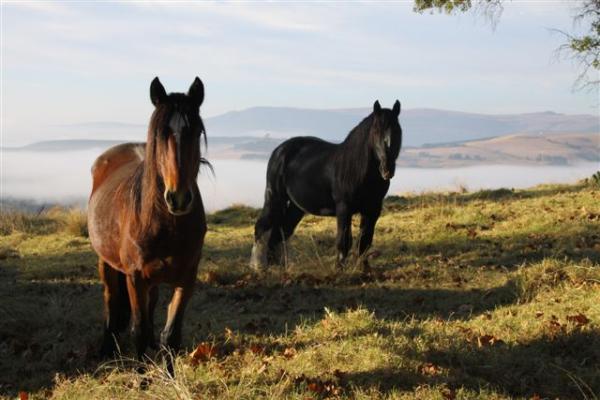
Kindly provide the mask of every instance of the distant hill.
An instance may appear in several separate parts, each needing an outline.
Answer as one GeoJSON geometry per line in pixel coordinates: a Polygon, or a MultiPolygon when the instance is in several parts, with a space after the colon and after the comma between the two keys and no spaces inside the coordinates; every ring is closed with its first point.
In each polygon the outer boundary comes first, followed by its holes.
{"type": "Polygon", "coordinates": [[[37,142],[21,147],[6,147],[2,150],[17,151],[75,151],[93,149],[105,149],[114,145],[125,142],[120,140],[52,140],[50,141],[45,141],[37,142]]]}
{"type": "MultiPolygon", "coordinates": [[[[84,139],[66,139],[64,140],[58,140],[42,141],[19,147],[5,147],[0,149],[8,151],[28,151],[45,152],[68,151],[74,151],[98,149],[103,150],[118,144],[131,141],[126,139],[120,140],[106,140],[84,139]]],[[[234,146],[248,141],[253,142],[257,140],[255,137],[214,137],[210,139],[210,146],[219,148],[228,145],[234,146]]]]}
{"type": "MultiPolygon", "coordinates": [[[[528,134],[520,134],[508,135],[485,139],[419,146],[404,146],[398,160],[398,166],[428,168],[493,164],[534,165],[571,165],[586,162],[598,162],[600,167],[600,134],[592,133],[574,133],[528,134]]],[[[271,152],[283,139],[263,138],[243,140],[212,155],[217,158],[268,159],[271,152]]]]}
{"type": "MultiPolygon", "coordinates": [[[[472,140],[517,133],[529,133],[600,132],[600,117],[592,115],[571,115],[547,112],[520,114],[508,114],[490,115],[431,109],[408,109],[401,112],[400,120],[404,131],[404,144],[408,146],[472,140]]],[[[230,112],[204,120],[210,136],[226,136],[269,135],[273,137],[286,137],[298,135],[311,135],[334,141],[341,141],[354,126],[370,113],[370,109],[319,110],[276,107],[255,107],[240,111],[230,112]]]]}
{"type": "MultiPolygon", "coordinates": [[[[600,133],[547,133],[541,134],[521,133],[490,138],[416,146],[404,146],[398,161],[399,166],[428,168],[490,164],[539,165],[571,165],[584,162],[598,162],[600,167],[600,133]]],[[[212,137],[207,151],[202,149],[209,159],[248,159],[267,160],[274,148],[282,142],[285,138],[259,137],[244,136],[246,137],[212,137]]],[[[39,142],[19,148],[4,148],[9,151],[54,152],[89,150],[95,149],[99,153],[107,148],[124,141],[98,140],[59,140],[39,142]]]]}
{"type": "MultiPolygon", "coordinates": [[[[533,134],[544,133],[600,133],[600,116],[583,114],[579,115],[562,114],[549,111],[544,112],[517,114],[482,114],[434,109],[403,109],[400,119],[404,132],[404,146],[415,146],[481,139],[519,133],[533,134]]],[[[262,137],[281,138],[302,135],[318,136],[327,140],[339,142],[365,117],[371,112],[371,108],[339,109],[324,110],[281,107],[253,107],[239,111],[234,111],[204,119],[210,144],[219,143],[217,138],[232,137],[262,137]]],[[[48,133],[50,138],[89,139],[98,139],[124,141],[144,141],[147,129],[145,124],[102,122],[95,122],[52,126],[48,133]]]]}

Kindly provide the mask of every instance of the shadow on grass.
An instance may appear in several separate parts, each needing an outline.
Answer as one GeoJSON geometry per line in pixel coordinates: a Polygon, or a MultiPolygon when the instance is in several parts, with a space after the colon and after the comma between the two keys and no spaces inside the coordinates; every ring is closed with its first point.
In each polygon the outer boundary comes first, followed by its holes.
{"type": "MultiPolygon", "coordinates": [[[[0,321],[0,354],[5,362],[0,363],[0,393],[13,396],[21,390],[36,391],[51,388],[56,374],[68,377],[95,371],[101,363],[97,356],[102,333],[102,286],[91,279],[96,269],[88,252],[74,252],[72,260],[63,255],[49,256],[31,256],[0,261],[0,321]],[[50,271],[33,266],[53,266],[50,271]],[[60,272],[59,265],[63,265],[67,273],[60,272]],[[89,264],[80,264],[79,256],[89,264]]],[[[325,307],[339,311],[355,308],[360,305],[374,311],[378,317],[402,321],[410,315],[419,318],[465,318],[516,301],[516,291],[512,283],[486,291],[474,290],[412,289],[329,285],[322,287],[300,284],[273,284],[269,286],[253,281],[245,287],[200,284],[188,308],[184,325],[184,345],[192,346],[198,342],[223,335],[226,327],[247,334],[266,337],[275,334],[285,334],[299,324],[320,320],[323,316],[325,307]],[[470,305],[469,309],[460,308],[466,303],[470,305]]],[[[162,289],[155,324],[156,333],[163,327],[170,290],[162,289]]],[[[132,339],[126,334],[121,340],[126,356],[133,356],[129,343],[132,339]]]]}
{"type": "Polygon", "coordinates": [[[362,306],[374,312],[377,317],[392,320],[403,320],[407,318],[425,319],[433,318],[465,320],[494,309],[499,306],[511,304],[517,300],[519,292],[515,282],[509,280],[507,284],[487,290],[474,289],[468,290],[436,289],[411,289],[379,287],[315,287],[300,285],[282,286],[284,285],[244,287],[240,288],[207,286],[198,289],[191,303],[188,318],[198,321],[203,328],[205,334],[222,333],[225,327],[244,332],[254,332],[268,334],[281,334],[303,321],[319,320],[323,317],[325,307],[331,310],[340,312],[362,306]],[[199,317],[209,316],[203,325],[199,317]],[[257,324],[263,328],[256,330],[257,324]]]}
{"type": "Polygon", "coordinates": [[[526,343],[513,345],[500,344],[490,347],[478,348],[474,345],[466,343],[459,348],[414,355],[416,359],[424,364],[429,363],[447,370],[448,374],[440,375],[426,376],[416,371],[412,372],[403,370],[379,369],[345,375],[345,383],[359,387],[366,390],[374,388],[386,393],[396,390],[414,390],[421,385],[445,384],[450,388],[464,387],[477,393],[483,389],[493,390],[511,397],[533,398],[536,394],[541,398],[596,398],[600,391],[600,333],[576,331],[555,336],[542,337],[526,343]]]}
{"type": "Polygon", "coordinates": [[[3,261],[0,265],[0,297],[2,301],[0,308],[0,357],[3,361],[0,365],[0,395],[16,396],[19,390],[34,391],[51,387],[57,373],[66,376],[74,376],[84,372],[93,372],[99,364],[96,358],[101,323],[102,291],[99,283],[82,283],[62,280],[34,281],[23,280],[16,266],[3,261]]]}
{"type": "Polygon", "coordinates": [[[433,259],[437,257],[438,261],[452,262],[477,267],[489,267],[501,266],[507,268],[514,268],[526,263],[534,263],[547,258],[553,258],[576,262],[587,259],[593,262],[600,262],[600,252],[594,247],[600,239],[600,234],[596,223],[585,223],[566,233],[560,232],[551,232],[540,234],[515,234],[508,236],[496,236],[492,237],[473,235],[469,236],[469,230],[460,228],[455,235],[436,241],[418,241],[401,243],[402,248],[396,248],[385,244],[378,246],[384,254],[400,253],[408,259],[421,260],[433,259]]]}

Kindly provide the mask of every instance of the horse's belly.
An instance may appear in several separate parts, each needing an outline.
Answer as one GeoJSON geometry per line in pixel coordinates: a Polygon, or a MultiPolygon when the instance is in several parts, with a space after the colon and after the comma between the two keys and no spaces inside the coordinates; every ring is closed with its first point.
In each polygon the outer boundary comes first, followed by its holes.
{"type": "Polygon", "coordinates": [[[288,188],[288,195],[291,201],[298,207],[306,213],[321,216],[335,216],[335,205],[331,196],[326,190],[300,190],[295,190],[292,188],[288,188]]]}

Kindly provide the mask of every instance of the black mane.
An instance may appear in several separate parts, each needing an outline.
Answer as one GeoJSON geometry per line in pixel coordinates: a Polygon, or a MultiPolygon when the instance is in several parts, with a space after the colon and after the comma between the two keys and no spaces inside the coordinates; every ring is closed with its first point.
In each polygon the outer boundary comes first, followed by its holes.
{"type": "Polygon", "coordinates": [[[339,146],[335,154],[336,174],[337,181],[343,189],[344,192],[349,193],[362,182],[368,170],[369,163],[371,159],[371,153],[369,135],[374,119],[374,115],[372,114],[365,118],[354,128],[350,132],[345,139],[339,146]]]}

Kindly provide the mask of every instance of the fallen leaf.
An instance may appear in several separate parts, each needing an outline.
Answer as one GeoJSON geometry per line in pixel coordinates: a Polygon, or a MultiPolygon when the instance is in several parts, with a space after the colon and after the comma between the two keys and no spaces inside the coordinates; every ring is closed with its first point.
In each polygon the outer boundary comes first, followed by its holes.
{"type": "Polygon", "coordinates": [[[579,314],[566,317],[567,321],[571,322],[579,326],[582,326],[587,324],[591,321],[584,314],[580,313],[579,314]]]}
{"type": "Polygon", "coordinates": [[[217,350],[215,346],[205,342],[201,342],[196,348],[190,355],[191,361],[193,365],[197,365],[201,362],[209,361],[209,360],[217,355],[217,350]]]}
{"type": "Polygon", "coordinates": [[[216,272],[212,271],[208,271],[206,274],[205,282],[209,284],[214,284],[218,282],[218,276],[216,272]]]}
{"type": "Polygon", "coordinates": [[[499,339],[492,335],[482,335],[477,338],[478,347],[492,346],[498,344],[503,344],[504,342],[500,339],[499,339]]]}
{"type": "Polygon", "coordinates": [[[290,359],[296,356],[297,354],[297,352],[295,348],[289,347],[284,350],[283,355],[285,358],[290,359]]]}
{"type": "Polygon", "coordinates": [[[441,393],[444,399],[447,400],[455,400],[456,398],[456,391],[455,389],[445,388],[441,390],[441,393]]]}
{"type": "Polygon", "coordinates": [[[441,373],[441,369],[439,367],[432,363],[424,363],[426,364],[422,364],[419,368],[420,373],[424,375],[427,375],[432,376],[437,375],[441,373]]]}
{"type": "Polygon", "coordinates": [[[264,351],[264,347],[261,346],[257,344],[254,344],[250,346],[250,351],[255,354],[262,354],[264,351]]]}
{"type": "Polygon", "coordinates": [[[325,387],[324,386],[320,381],[315,381],[317,382],[310,382],[307,384],[307,388],[311,391],[319,394],[323,393],[325,391],[325,387]]]}
{"type": "Polygon", "coordinates": [[[29,399],[28,392],[22,391],[20,391],[19,394],[19,400],[27,400],[29,399]]]}

